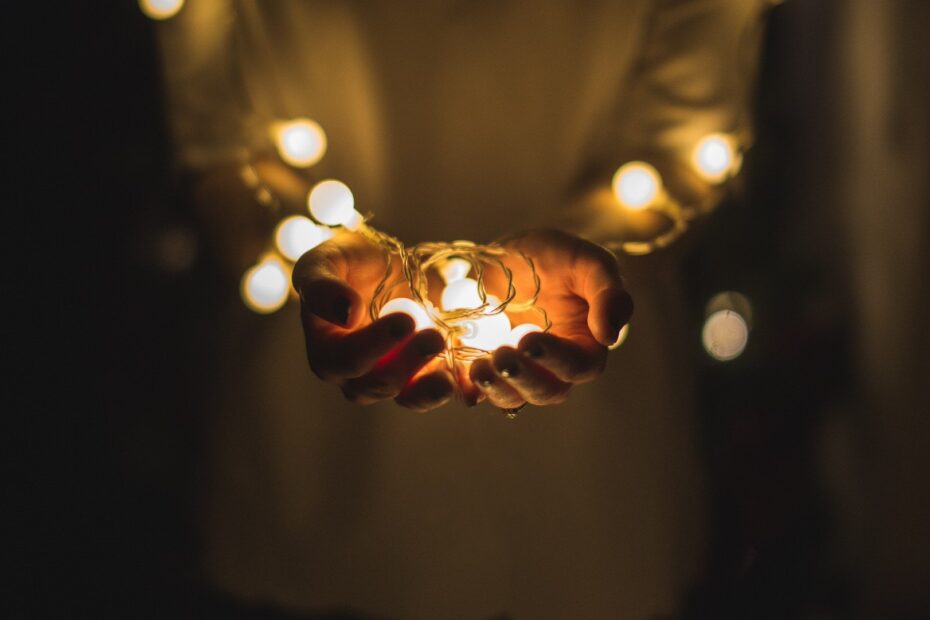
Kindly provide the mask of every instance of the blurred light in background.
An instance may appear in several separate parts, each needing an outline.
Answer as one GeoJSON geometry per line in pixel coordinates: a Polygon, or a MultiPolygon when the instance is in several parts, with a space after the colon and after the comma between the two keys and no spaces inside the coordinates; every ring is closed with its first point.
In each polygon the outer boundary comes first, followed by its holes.
{"type": "Polygon", "coordinates": [[[661,178],[657,170],[649,164],[639,161],[634,161],[623,165],[615,172],[612,182],[612,188],[615,196],[622,206],[635,210],[643,209],[651,205],[657,198],[662,186],[661,178]]]}
{"type": "Polygon", "coordinates": [[[749,328],[743,317],[735,311],[729,310],[721,310],[712,314],[706,319],[702,332],[702,340],[705,349],[710,356],[720,361],[728,361],[734,359],[742,354],[748,341],[749,328]]]}
{"type": "Polygon", "coordinates": [[[316,163],[324,156],[327,146],[327,137],[319,124],[309,119],[299,118],[290,121],[274,123],[271,128],[275,145],[280,156],[285,162],[294,167],[309,167],[316,163]]]}
{"type": "Polygon", "coordinates": [[[738,162],[733,146],[733,140],[728,136],[721,133],[714,133],[705,137],[696,145],[693,155],[693,163],[696,170],[705,180],[714,183],[719,183],[728,177],[735,169],[738,162]]]}
{"type": "Polygon", "coordinates": [[[184,4],[184,0],[139,0],[139,4],[140,8],[145,15],[152,19],[159,20],[164,20],[172,17],[180,11],[184,4]]]}
{"type": "Polygon", "coordinates": [[[288,298],[290,287],[290,278],[289,271],[279,258],[272,256],[268,256],[247,271],[243,276],[240,289],[243,300],[249,308],[258,313],[266,314],[276,311],[284,305],[288,298]]]}
{"type": "Polygon", "coordinates": [[[363,222],[363,218],[354,208],[354,197],[350,189],[342,182],[335,180],[324,180],[313,187],[308,196],[308,205],[310,212],[318,222],[331,226],[343,226],[350,230],[356,230],[363,222]]]}
{"type": "Polygon", "coordinates": [[[705,307],[704,316],[707,317],[716,312],[723,310],[731,310],[743,317],[747,324],[751,329],[753,325],[753,312],[751,304],[748,298],[744,295],[735,291],[723,291],[713,296],[707,303],[705,307]]]}
{"type": "Polygon", "coordinates": [[[277,249],[286,258],[295,262],[306,252],[332,237],[334,233],[331,229],[316,224],[307,217],[296,215],[284,219],[278,225],[275,232],[275,241],[277,249]]]}

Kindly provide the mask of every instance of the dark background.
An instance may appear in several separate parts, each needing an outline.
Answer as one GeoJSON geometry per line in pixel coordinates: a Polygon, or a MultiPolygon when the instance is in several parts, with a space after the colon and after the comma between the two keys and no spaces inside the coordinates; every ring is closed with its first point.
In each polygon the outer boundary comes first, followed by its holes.
{"type": "MultiPolygon", "coordinates": [[[[747,158],[741,186],[717,211],[683,261],[691,306],[693,362],[699,373],[700,416],[714,530],[704,578],[681,597],[684,618],[918,618],[930,613],[930,452],[928,448],[928,249],[929,240],[928,3],[920,0],[796,1],[776,7],[770,16],[758,89],[756,145],[747,158]],[[754,327],[746,354],[725,365],[706,358],[697,339],[707,299],[721,290],[740,290],[754,302],[754,327]]],[[[9,347],[8,457],[15,508],[9,510],[9,563],[16,571],[5,605],[14,617],[187,616],[268,617],[272,608],[243,606],[205,587],[197,581],[196,490],[203,436],[197,386],[210,361],[204,326],[237,292],[237,282],[224,279],[203,250],[183,178],[173,167],[162,106],[153,27],[132,1],[33,7],[33,15],[13,13],[5,22],[7,96],[18,110],[5,116],[9,254],[14,260],[5,341],[25,341],[25,347],[9,347]]]]}

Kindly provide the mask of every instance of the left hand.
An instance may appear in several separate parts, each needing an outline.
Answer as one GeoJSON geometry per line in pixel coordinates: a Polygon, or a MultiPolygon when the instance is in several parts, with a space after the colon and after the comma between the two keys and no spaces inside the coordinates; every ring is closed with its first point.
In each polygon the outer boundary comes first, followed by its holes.
{"type": "MultiPolygon", "coordinates": [[[[517,408],[525,404],[546,405],[563,402],[574,384],[592,381],[605,369],[608,347],[617,341],[621,328],[629,321],[633,308],[632,298],[624,287],[616,259],[609,251],[591,242],[557,230],[539,230],[511,237],[502,242],[506,248],[524,253],[532,259],[541,281],[541,289],[537,304],[547,312],[552,325],[547,333],[530,333],[521,340],[517,348],[501,347],[492,354],[473,362],[467,377],[494,405],[503,408],[517,408]]],[[[518,253],[504,261],[512,271],[518,294],[516,302],[526,298],[518,292],[534,290],[531,272],[518,253]]],[[[488,289],[502,285],[489,274],[488,289]]],[[[532,321],[532,314],[528,313],[524,318],[532,321]]],[[[523,322],[520,316],[513,323],[523,322]]]]}

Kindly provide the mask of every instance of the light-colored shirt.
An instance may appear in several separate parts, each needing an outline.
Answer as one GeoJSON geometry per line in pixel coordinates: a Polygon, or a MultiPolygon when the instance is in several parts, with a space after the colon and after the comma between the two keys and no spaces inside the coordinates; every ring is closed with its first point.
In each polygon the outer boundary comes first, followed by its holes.
{"type": "MultiPolygon", "coordinates": [[[[702,490],[686,359],[692,343],[680,339],[683,311],[673,268],[627,273],[637,307],[629,339],[612,357],[602,379],[578,388],[565,405],[527,409],[513,422],[485,404],[471,410],[455,403],[423,416],[387,403],[363,409],[345,402],[337,389],[309,375],[295,307],[261,319],[231,307],[223,329],[210,424],[210,466],[204,492],[204,568],[211,582],[237,595],[304,609],[350,608],[397,618],[485,618],[504,611],[517,618],[644,618],[673,611],[699,568],[702,543],[702,490]]],[[[167,90],[179,154],[185,165],[202,170],[269,147],[266,127],[272,120],[307,115],[326,129],[330,149],[311,178],[337,177],[351,185],[360,210],[375,212],[374,224],[406,241],[469,239],[481,241],[554,220],[586,174],[602,173],[605,185],[623,154],[649,148],[687,157],[698,138],[713,131],[744,132],[764,3],[754,0],[647,1],[556,0],[541,2],[443,0],[428,2],[190,0],[176,19],[163,25],[162,38],[167,90]]]]}

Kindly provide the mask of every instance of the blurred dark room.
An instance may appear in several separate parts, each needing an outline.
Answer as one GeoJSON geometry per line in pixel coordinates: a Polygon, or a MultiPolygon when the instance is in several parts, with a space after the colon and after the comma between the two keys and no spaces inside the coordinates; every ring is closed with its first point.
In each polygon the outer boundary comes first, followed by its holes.
{"type": "MultiPolygon", "coordinates": [[[[605,179],[629,157],[596,141],[585,125],[613,77],[561,87],[556,81],[582,68],[559,57],[565,49],[589,49],[574,38],[588,23],[606,41],[638,59],[639,39],[628,45],[599,31],[600,2],[185,1],[177,16],[146,16],[139,1],[31,6],[47,14],[8,16],[5,54],[17,112],[4,115],[13,139],[4,142],[15,267],[7,413],[25,421],[26,430],[8,432],[14,500],[8,528],[11,569],[4,618],[542,618],[873,620],[930,618],[930,3],[924,0],[746,0],[759,50],[737,59],[749,116],[740,118],[741,164],[675,244],[619,258],[635,306],[626,344],[611,352],[604,375],[552,408],[531,404],[512,421],[487,401],[467,410],[458,401],[424,414],[390,402],[365,407],[343,401],[307,364],[297,294],[277,313],[253,312],[240,298],[240,278],[272,239],[288,191],[243,215],[221,201],[216,212],[203,207],[203,170],[258,132],[232,113],[251,102],[279,118],[314,118],[327,130],[328,150],[318,167],[294,169],[303,179],[344,178],[355,191],[357,208],[407,243],[458,238],[488,241],[523,228],[549,227],[547,197],[588,175],[605,179]],[[316,11],[338,27],[295,25],[277,40],[305,40],[295,54],[325,47],[325,60],[338,69],[307,70],[319,91],[341,100],[304,111],[287,90],[280,108],[200,71],[216,33],[192,27],[183,33],[197,43],[181,50],[173,23],[203,5],[230,6],[238,20],[267,11],[269,24],[288,23],[285,9],[316,11]],[[483,51],[484,38],[468,41],[480,18],[494,24],[487,37],[553,70],[510,71],[521,109],[502,96],[479,97],[490,82],[471,55],[489,64],[509,63],[483,51]],[[399,94],[381,108],[368,106],[365,73],[342,72],[342,45],[372,46],[374,80],[393,80],[399,94]],[[533,147],[532,135],[563,134],[556,114],[579,119],[577,152],[610,156],[606,174],[597,162],[533,147]],[[422,86],[394,64],[397,58],[424,73],[434,57],[455,87],[435,86],[435,100],[419,99],[422,86]],[[444,109],[475,104],[462,132],[434,130],[451,156],[433,157],[426,143],[430,128],[442,127],[444,109]],[[736,351],[707,344],[714,319],[736,317],[745,332],[736,351]],[[398,131],[384,160],[363,153],[383,116],[398,131]],[[471,136],[503,164],[500,180],[462,136],[471,136]],[[206,126],[177,112],[183,106],[205,105],[217,113],[206,126]],[[486,223],[513,201],[539,199],[506,222],[486,223]],[[463,178],[461,162],[474,161],[474,188],[443,180],[463,178]],[[353,11],[368,15],[353,36],[343,23],[353,11]],[[356,169],[381,169],[392,193],[356,169]],[[437,19],[442,35],[407,34],[437,19]],[[567,19],[574,30],[544,42],[567,19]],[[206,84],[203,96],[186,82],[193,75],[206,84]],[[522,10],[540,21],[520,30],[522,10]],[[200,136],[221,135],[214,151],[200,136]]],[[[740,2],[629,2],[629,22],[654,5],[685,7],[670,28],[676,45],[702,36],[673,30],[713,6],[740,2]]],[[[234,50],[243,66],[261,67],[244,44],[234,50]]],[[[280,61],[261,59],[278,68],[274,80],[294,79],[280,61]]],[[[623,24],[627,2],[607,3],[623,24]]],[[[608,246],[582,227],[565,229],[608,246]]]]}

